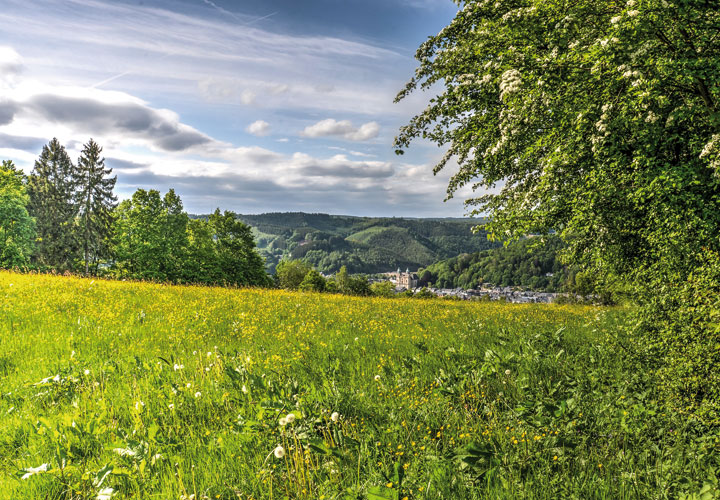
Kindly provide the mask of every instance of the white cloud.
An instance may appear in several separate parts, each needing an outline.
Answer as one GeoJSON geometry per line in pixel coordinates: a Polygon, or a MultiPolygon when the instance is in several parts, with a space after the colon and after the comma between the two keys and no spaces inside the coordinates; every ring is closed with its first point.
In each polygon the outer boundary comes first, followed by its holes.
{"type": "Polygon", "coordinates": [[[325,119],[305,128],[301,133],[302,136],[314,138],[332,136],[339,136],[345,139],[353,141],[365,141],[377,137],[380,129],[378,122],[369,122],[362,125],[356,129],[349,120],[337,121],[333,119],[325,119]]]}
{"type": "Polygon", "coordinates": [[[263,120],[258,120],[250,124],[246,129],[246,131],[251,134],[260,137],[267,136],[270,132],[270,124],[263,120]]]}

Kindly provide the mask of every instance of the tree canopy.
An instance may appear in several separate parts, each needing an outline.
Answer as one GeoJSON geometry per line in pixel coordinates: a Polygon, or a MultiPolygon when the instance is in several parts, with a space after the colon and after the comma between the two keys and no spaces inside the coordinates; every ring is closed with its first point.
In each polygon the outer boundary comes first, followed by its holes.
{"type": "Polygon", "coordinates": [[[717,248],[720,225],[718,169],[720,162],[720,57],[720,13],[715,2],[682,0],[576,1],[540,0],[458,1],[461,8],[452,22],[437,35],[429,38],[416,53],[420,64],[415,75],[396,99],[402,99],[417,88],[441,90],[426,109],[402,128],[395,142],[399,154],[417,137],[427,138],[448,149],[435,171],[456,160],[458,166],[448,186],[448,197],[467,184],[484,193],[466,201],[475,213],[491,214],[490,233],[502,239],[555,229],[568,241],[574,260],[611,273],[628,275],[652,269],[684,276],[692,268],[701,246],[717,248]]]}

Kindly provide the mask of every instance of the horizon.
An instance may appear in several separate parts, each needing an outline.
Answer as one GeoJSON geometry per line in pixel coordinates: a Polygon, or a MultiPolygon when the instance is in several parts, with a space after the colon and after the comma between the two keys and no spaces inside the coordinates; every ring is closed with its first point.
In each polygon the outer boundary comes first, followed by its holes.
{"type": "Polygon", "coordinates": [[[395,156],[391,143],[399,128],[424,107],[434,92],[420,93],[396,105],[391,102],[415,71],[414,53],[421,42],[447,25],[458,9],[450,0],[335,1],[321,0],[302,6],[288,0],[230,2],[222,0],[144,1],[71,0],[66,2],[8,0],[0,17],[5,28],[0,40],[0,158],[12,160],[28,174],[45,143],[56,136],[75,161],[83,144],[92,137],[103,147],[106,163],[118,177],[116,192],[124,200],[139,188],[165,191],[174,187],[189,213],[209,213],[217,207],[241,213],[298,212],[346,213],[358,217],[465,217],[464,199],[472,194],[468,188],[444,203],[452,165],[435,177],[431,169],[445,152],[427,140],[418,141],[403,157],[395,156]]]}

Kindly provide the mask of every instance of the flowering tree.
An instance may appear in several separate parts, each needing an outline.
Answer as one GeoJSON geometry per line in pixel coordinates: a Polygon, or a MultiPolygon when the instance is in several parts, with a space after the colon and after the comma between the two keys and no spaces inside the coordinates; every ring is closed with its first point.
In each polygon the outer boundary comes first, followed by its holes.
{"type": "Polygon", "coordinates": [[[456,0],[461,8],[450,25],[424,43],[417,51],[418,69],[397,100],[420,88],[440,91],[425,110],[403,127],[394,144],[399,154],[417,137],[427,138],[447,148],[447,153],[435,168],[436,172],[454,161],[458,164],[447,190],[450,197],[462,186],[472,185],[479,195],[466,201],[473,213],[491,214],[490,234],[503,239],[533,232],[556,230],[570,243],[570,253],[575,260],[618,277],[674,276],[682,280],[695,265],[701,247],[719,248],[720,225],[720,13],[716,2],[692,0],[576,0],[456,0]],[[496,194],[481,194],[491,187],[496,194]]]}

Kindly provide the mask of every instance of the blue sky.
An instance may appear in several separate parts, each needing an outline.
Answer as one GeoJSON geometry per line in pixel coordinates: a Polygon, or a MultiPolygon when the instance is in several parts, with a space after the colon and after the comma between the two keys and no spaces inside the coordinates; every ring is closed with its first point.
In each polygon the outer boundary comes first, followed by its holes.
{"type": "Polygon", "coordinates": [[[75,158],[90,136],[104,146],[104,155],[118,177],[119,197],[128,197],[136,188],[177,189],[190,213],[204,213],[218,207],[248,214],[272,211],[303,211],[376,216],[462,216],[462,197],[443,203],[449,171],[434,178],[431,168],[444,152],[432,144],[420,140],[405,156],[397,157],[390,147],[399,127],[425,106],[431,95],[419,93],[396,105],[391,101],[415,70],[414,51],[423,40],[449,23],[458,8],[449,0],[160,0],[128,1],[78,0],[49,1],[3,0],[0,20],[0,158],[10,158],[29,172],[43,144],[57,136],[75,158]]]}

